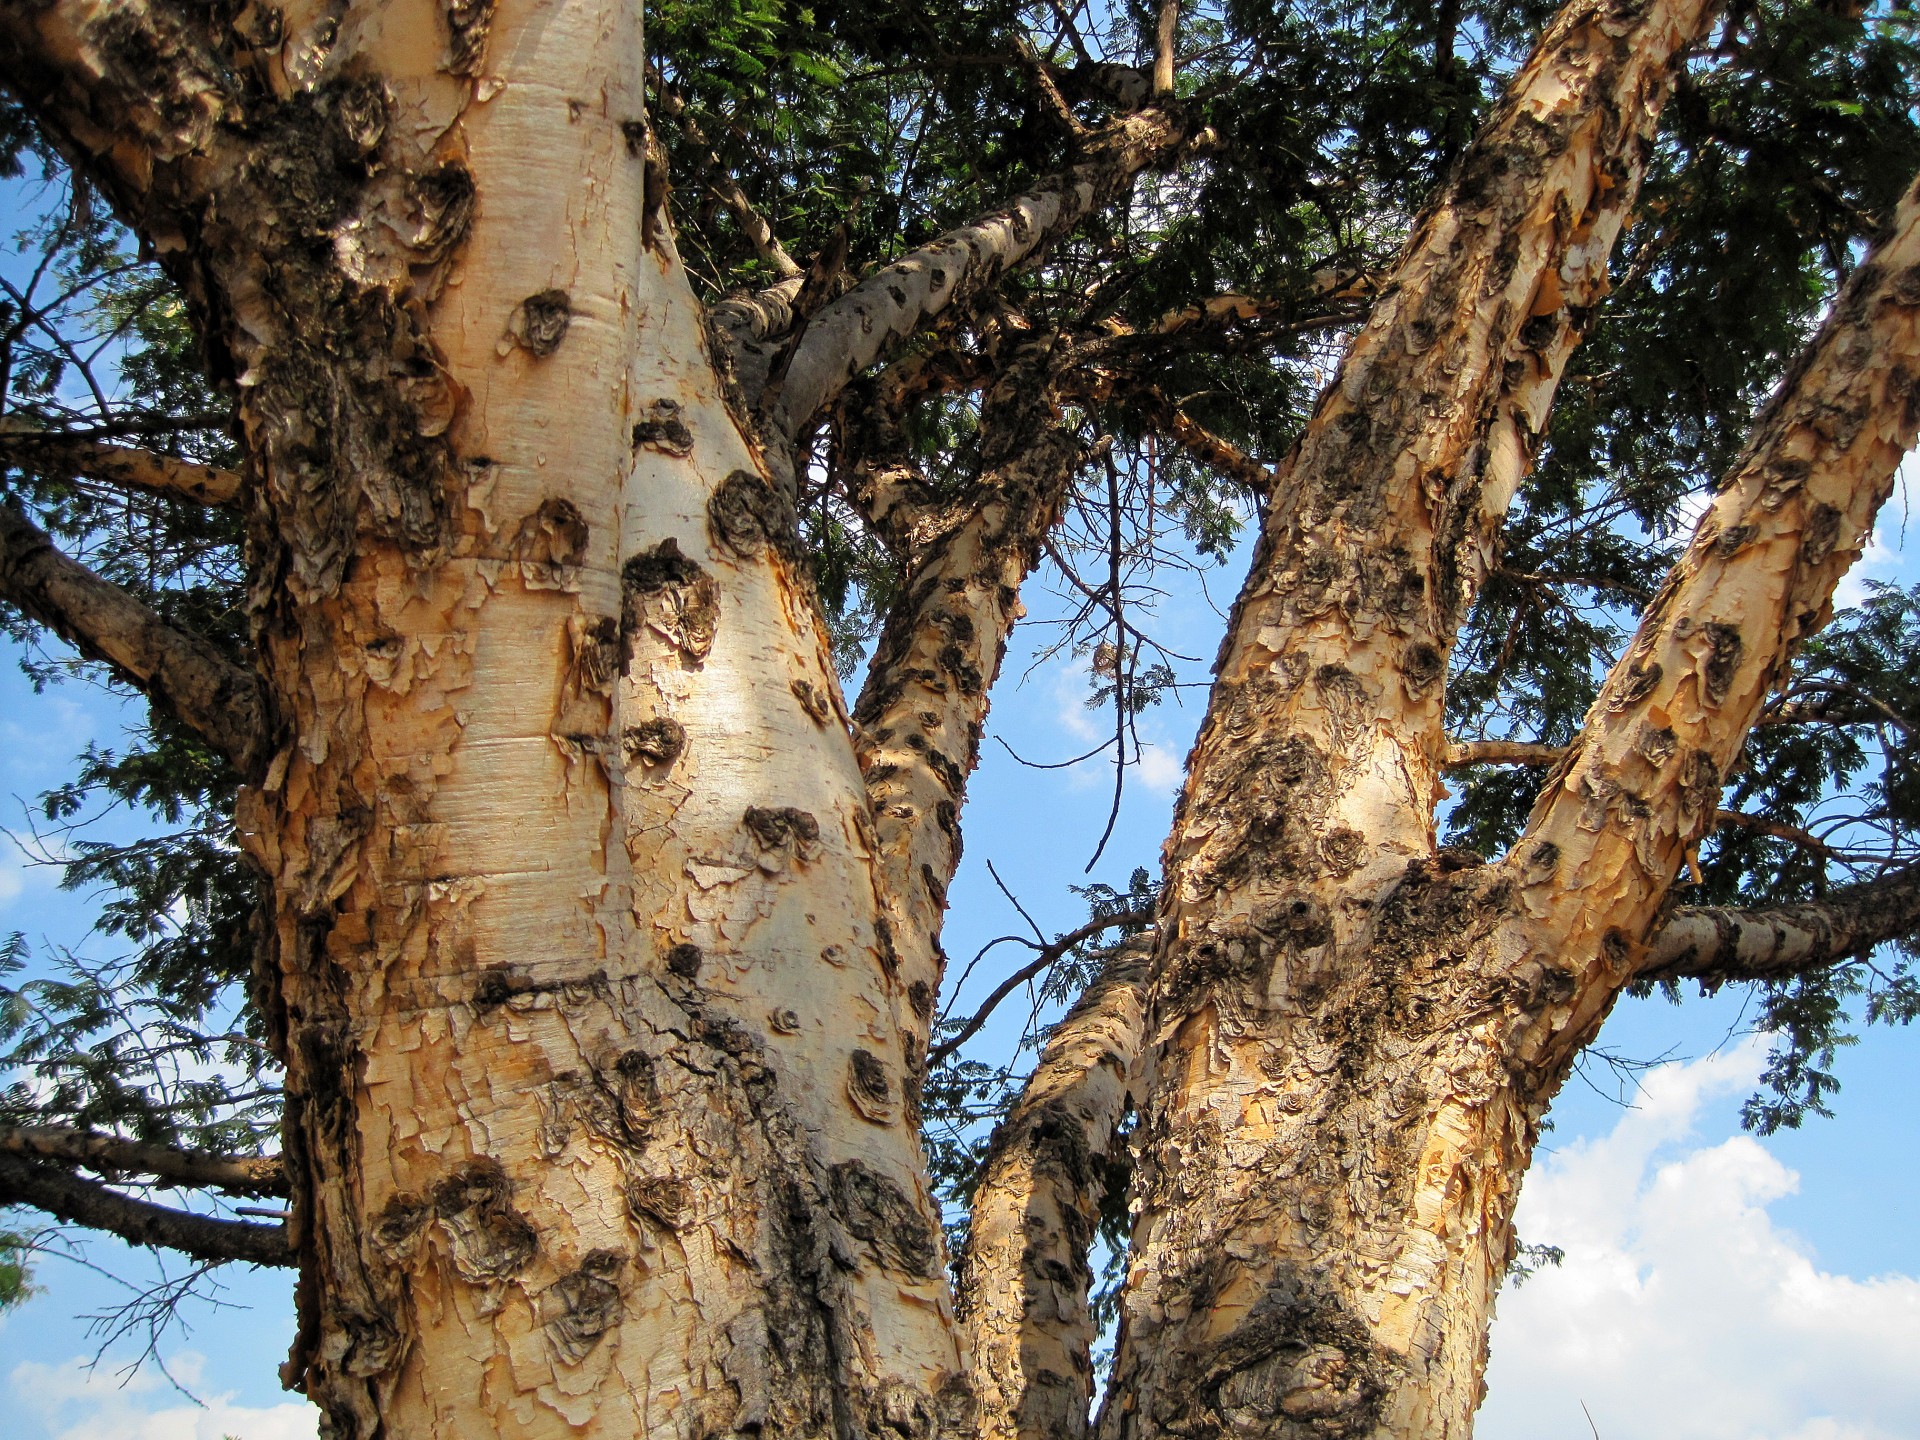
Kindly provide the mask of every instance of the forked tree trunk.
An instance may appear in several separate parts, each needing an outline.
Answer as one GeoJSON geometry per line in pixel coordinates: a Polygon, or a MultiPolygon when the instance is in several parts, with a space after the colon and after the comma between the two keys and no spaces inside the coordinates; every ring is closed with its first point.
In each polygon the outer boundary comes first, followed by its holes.
{"type": "Polygon", "coordinates": [[[1855,275],[1805,358],[1788,377],[1542,796],[1516,849],[1494,866],[1434,846],[1432,807],[1445,754],[1438,677],[1569,350],[1597,295],[1672,54],[1704,25],[1706,12],[1686,2],[1630,10],[1577,6],[1562,15],[1467,161],[1461,184],[1417,232],[1397,279],[1303,438],[1238,609],[1174,828],[1149,1005],[1151,1069],[1125,1326],[1102,1436],[1466,1437],[1481,1395],[1491,1303],[1513,1251],[1513,1208],[1548,1104],[1626,982],[1659,967],[1647,949],[1687,850],[1711,828],[1722,777],[1871,528],[1920,419],[1920,193],[1908,192],[1891,233],[1855,275]]]}
{"type": "MultiPolygon", "coordinates": [[[[1751,720],[1865,535],[1920,413],[1920,203],[1915,196],[1783,393],[1546,791],[1521,847],[1492,867],[1435,848],[1446,658],[1573,348],[1594,314],[1675,56],[1709,24],[1706,0],[1578,0],[1557,20],[1432,213],[1281,476],[1176,822],[1151,977],[1119,970],[1071,1017],[992,1151],[966,1267],[972,1343],[961,1345],[913,1117],[962,783],[1019,583],[1077,461],[1042,386],[995,403],[1011,439],[964,508],[906,547],[917,569],[870,692],[862,779],[782,496],[728,404],[649,184],[638,4],[468,0],[246,8],[232,21],[154,0],[53,0],[0,9],[10,80],[170,265],[237,391],[246,447],[253,620],[266,686],[150,627],[119,649],[98,640],[114,601],[17,518],[0,538],[0,589],[141,681],[247,770],[239,827],[273,889],[261,998],[287,1069],[286,1176],[301,1264],[300,1331],[286,1377],[321,1404],[331,1437],[1072,1436],[1091,1380],[1085,1298],[1093,1168],[1132,1090],[1145,1093],[1138,1225],[1105,1436],[1465,1437],[1520,1178],[1550,1096],[1624,981],[1685,963],[1645,943],[1751,720]]],[[[1117,121],[1099,171],[958,234],[969,255],[1037,244],[1181,140],[1167,115],[1117,121]]],[[[779,403],[806,411],[935,301],[881,285],[820,327],[788,382],[779,403]]],[[[179,490],[182,477],[123,453],[89,458],[179,490]]]]}

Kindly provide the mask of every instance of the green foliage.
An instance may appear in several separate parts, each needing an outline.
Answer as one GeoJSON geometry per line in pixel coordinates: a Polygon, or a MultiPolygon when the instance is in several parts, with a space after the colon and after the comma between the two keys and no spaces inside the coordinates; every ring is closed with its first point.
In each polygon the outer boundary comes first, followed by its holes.
{"type": "Polygon", "coordinates": [[[30,1238],[20,1232],[0,1229],[0,1312],[18,1306],[40,1289],[32,1281],[32,1272],[29,1262],[32,1246],[30,1238]]]}
{"type": "Polygon", "coordinates": [[[1516,1243],[1514,1254],[1507,1266],[1505,1276],[1516,1291],[1543,1268],[1558,1267],[1564,1262],[1565,1252],[1561,1247],[1545,1244],[1516,1243]]]}
{"type": "MultiPolygon", "coordinates": [[[[0,1115],[9,1123],[69,1123],[224,1152],[258,1150],[277,1127],[278,1092],[256,1014],[246,1000],[257,887],[230,840],[235,779],[225,761],[177,723],[156,712],[135,723],[118,747],[84,749],[69,780],[40,797],[25,850],[59,867],[63,888],[98,897],[97,947],[30,958],[18,936],[0,957],[0,1068],[13,1077],[0,1095],[0,1115]]],[[[239,457],[223,430],[227,403],[205,380],[190,319],[176,292],[89,190],[32,143],[3,154],[32,157],[45,178],[23,191],[34,203],[4,271],[16,321],[0,332],[6,421],[50,432],[121,434],[202,464],[234,464],[239,457]]],[[[22,507],[89,567],[133,593],[169,622],[244,656],[239,518],[196,506],[139,500],[90,482],[18,468],[7,474],[8,503],[22,507]]],[[[0,617],[36,687],[74,681],[126,693],[105,669],[48,644],[40,628],[9,607],[0,617]]]]}

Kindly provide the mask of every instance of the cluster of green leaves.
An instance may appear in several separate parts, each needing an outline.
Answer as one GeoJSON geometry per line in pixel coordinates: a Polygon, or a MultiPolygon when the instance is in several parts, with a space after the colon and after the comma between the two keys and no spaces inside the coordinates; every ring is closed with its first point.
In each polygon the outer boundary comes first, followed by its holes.
{"type": "Polygon", "coordinates": [[[36,1291],[29,1262],[31,1243],[28,1237],[16,1231],[0,1230],[0,1311],[16,1306],[32,1296],[36,1291]]]}

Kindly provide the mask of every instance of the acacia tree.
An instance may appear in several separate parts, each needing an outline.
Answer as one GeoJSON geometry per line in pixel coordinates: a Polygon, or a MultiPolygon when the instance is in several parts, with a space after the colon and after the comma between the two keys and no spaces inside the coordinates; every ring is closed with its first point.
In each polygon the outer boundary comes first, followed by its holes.
{"type": "Polygon", "coordinates": [[[1082,1435],[1091,1424],[1094,1233],[1130,1230],[1102,1435],[1456,1436],[1469,1431],[1520,1181],[1551,1098],[1621,992],[1660,981],[1763,982],[1782,1043],[1763,1125],[1822,1105],[1847,993],[1905,1019],[1913,987],[1863,959],[1920,918],[1908,846],[1912,599],[1892,592],[1814,641],[1920,419],[1920,161],[1906,11],[1667,0],[1289,8],[665,8],[644,51],[637,3],[10,1],[0,12],[10,151],[71,172],[31,286],[9,285],[0,588],[22,639],[49,631],[153,706],[128,753],[91,752],[51,816],[105,793],[145,802],[186,830],[77,852],[70,879],[120,886],[106,919],[136,947],[126,970],[10,991],[16,1084],[0,1139],[0,1199],[200,1258],[296,1267],[301,1328],[283,1377],[320,1405],[329,1434],[1082,1435]],[[1023,586],[1045,559],[1070,592],[1124,775],[1132,717],[1176,682],[1137,605],[1173,513],[1190,556],[1224,547],[1241,497],[1258,527],[1158,882],[1144,876],[1023,971],[1086,983],[988,1138],[923,1146],[920,1120],[975,1113],[974,1020],[936,1023],[962,800],[1023,586]],[[128,1180],[289,1200],[284,1226],[153,1203],[128,1180]],[[1661,544],[1688,489],[1720,478],[1684,548],[1661,544]],[[1805,812],[1865,775],[1843,825],[1816,836],[1805,812]],[[950,1289],[940,1204],[968,1200],[950,1289]],[[173,1053],[210,1062],[187,1086],[154,1078],[173,1053]],[[1129,1220],[1118,1135],[1137,1105],[1129,1220]],[[1466,781],[1440,844],[1444,774],[1466,781]],[[839,687],[873,644],[853,706],[839,687]]]}

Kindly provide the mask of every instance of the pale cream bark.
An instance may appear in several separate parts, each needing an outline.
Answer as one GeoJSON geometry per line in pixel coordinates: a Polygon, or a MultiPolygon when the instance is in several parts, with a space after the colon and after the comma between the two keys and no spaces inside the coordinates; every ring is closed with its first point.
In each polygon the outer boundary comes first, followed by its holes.
{"type": "Polygon", "coordinates": [[[958,1432],[970,1410],[933,1205],[906,1103],[907,1057],[875,890],[872,819],[847,732],[815,695],[834,687],[822,633],[791,559],[791,520],[721,397],[697,306],[662,231],[649,250],[639,8],[551,2],[288,7],[274,22],[203,33],[198,12],[72,0],[6,23],[45,57],[43,104],[128,200],[141,199],[231,360],[256,487],[250,516],[255,631],[276,713],[272,760],[239,804],[242,840],[273,882],[270,1008],[288,1070],[287,1167],[301,1267],[301,1332],[288,1370],[344,1436],[838,1434],[894,1426],[924,1435],[958,1432]],[[89,129],[115,98],[153,123],[89,129]]]}

